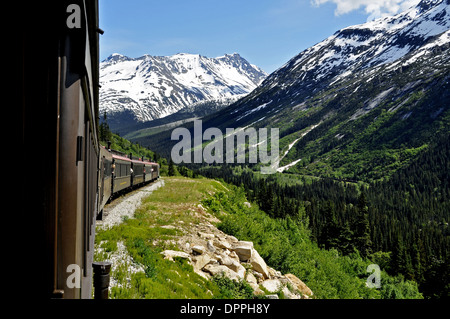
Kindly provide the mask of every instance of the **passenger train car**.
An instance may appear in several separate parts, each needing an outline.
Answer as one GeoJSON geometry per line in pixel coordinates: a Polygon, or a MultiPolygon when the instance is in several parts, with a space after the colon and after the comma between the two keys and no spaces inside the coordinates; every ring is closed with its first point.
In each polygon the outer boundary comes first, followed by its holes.
{"type": "Polygon", "coordinates": [[[99,214],[98,219],[100,219],[102,215],[102,211],[107,202],[119,194],[141,186],[147,183],[152,182],[159,178],[160,176],[159,164],[142,159],[144,158],[134,159],[133,158],[132,154],[126,155],[120,152],[102,146],[100,149],[100,164],[99,169],[100,173],[99,177],[100,183],[99,187],[100,201],[99,214]]]}
{"type": "Polygon", "coordinates": [[[11,12],[20,15],[20,28],[15,29],[11,55],[12,63],[15,68],[12,93],[18,106],[14,110],[21,110],[21,115],[12,117],[19,120],[20,124],[11,126],[19,129],[17,135],[21,137],[22,147],[16,151],[21,154],[13,169],[20,172],[19,178],[14,178],[21,195],[19,203],[22,212],[16,215],[18,235],[23,242],[15,246],[25,262],[19,262],[15,271],[26,279],[22,289],[32,300],[40,297],[69,299],[92,298],[92,269],[95,229],[95,220],[100,217],[104,206],[115,194],[155,179],[159,169],[156,164],[120,155],[101,147],[98,139],[99,101],[99,35],[104,32],[99,28],[98,0],[61,0],[57,1],[33,1],[29,3],[14,2],[15,7],[11,12]]]}

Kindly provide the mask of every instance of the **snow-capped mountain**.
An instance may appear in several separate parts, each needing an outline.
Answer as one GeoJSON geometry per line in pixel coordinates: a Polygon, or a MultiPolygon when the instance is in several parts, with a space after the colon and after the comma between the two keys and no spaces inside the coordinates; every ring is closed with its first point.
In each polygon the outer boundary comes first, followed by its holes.
{"type": "MultiPolygon", "coordinates": [[[[280,130],[280,171],[299,172],[309,175],[331,176],[336,170],[346,178],[357,179],[363,174],[375,179],[380,177],[391,167],[397,168],[411,160],[411,155],[440,134],[448,134],[450,113],[450,0],[422,0],[418,6],[397,15],[342,29],[323,41],[300,53],[264,80],[262,84],[243,99],[218,112],[203,118],[203,128],[216,127],[223,130],[230,127],[274,127],[280,130]]],[[[165,135],[161,134],[134,140],[163,154],[170,144],[165,135]]]]}
{"type": "Polygon", "coordinates": [[[420,58],[425,58],[437,48],[447,45],[450,41],[450,0],[422,0],[418,5],[406,11],[394,16],[382,18],[359,25],[351,26],[338,31],[330,37],[298,54],[279,69],[267,77],[265,81],[243,101],[232,106],[232,113],[237,115],[236,119],[241,125],[251,118],[267,116],[270,112],[278,112],[280,108],[292,106],[305,103],[320,91],[353,78],[358,79],[370,80],[382,68],[393,70],[404,67],[420,58]]]}
{"type": "Polygon", "coordinates": [[[390,64],[432,42],[435,37],[447,32],[441,37],[441,41],[448,41],[448,31],[450,27],[450,15],[449,0],[425,0],[407,11],[394,16],[379,19],[359,25],[348,27],[338,31],[332,36],[302,52],[291,60],[267,79],[266,83],[287,87],[295,87],[299,90],[297,94],[305,93],[310,96],[310,91],[313,86],[316,91],[357,72],[370,69],[372,67],[390,64]]]}
{"type": "Polygon", "coordinates": [[[221,102],[230,100],[234,101],[250,92],[268,76],[263,70],[250,63],[236,53],[216,58],[209,58],[199,55],[179,53],[173,56],[153,56],[147,55],[137,58],[132,58],[117,54],[111,55],[100,64],[100,110],[101,114],[106,111],[109,115],[130,110],[134,115],[135,119],[142,122],[167,116],[193,104],[204,101],[217,101],[221,102]]]}

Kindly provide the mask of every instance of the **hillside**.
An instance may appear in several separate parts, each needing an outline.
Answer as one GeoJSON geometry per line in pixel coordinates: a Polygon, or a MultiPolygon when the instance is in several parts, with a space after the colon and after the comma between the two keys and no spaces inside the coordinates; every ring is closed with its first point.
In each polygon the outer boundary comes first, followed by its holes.
{"type": "MultiPolygon", "coordinates": [[[[203,131],[209,128],[217,128],[224,132],[226,128],[280,128],[280,156],[276,162],[277,174],[259,175],[260,164],[228,165],[187,165],[196,173],[242,187],[248,200],[256,204],[271,219],[263,221],[286,230],[285,220],[297,218],[299,210],[304,209],[310,233],[310,243],[322,251],[333,252],[341,258],[372,260],[391,276],[414,281],[426,298],[448,298],[450,275],[449,261],[450,255],[449,217],[450,127],[450,2],[446,0],[424,0],[416,7],[397,15],[342,29],[323,41],[297,55],[268,77],[251,93],[224,109],[202,118],[203,131]]],[[[321,288],[305,272],[323,268],[322,262],[311,266],[303,273],[292,270],[290,261],[295,259],[284,244],[291,240],[282,231],[269,239],[269,245],[282,247],[286,253],[274,254],[261,247],[258,251],[267,262],[283,272],[291,271],[305,281],[318,296],[344,296],[337,293],[321,293],[321,288]]],[[[178,141],[171,141],[172,127],[167,131],[151,132],[142,130],[128,136],[169,158],[172,148],[178,141]]],[[[237,237],[262,243],[261,233],[268,230],[263,227],[255,230],[245,214],[223,220],[222,229],[237,237]],[[227,224],[227,220],[238,224],[247,221],[246,225],[227,224]]],[[[193,123],[183,123],[184,127],[194,136],[193,123]]],[[[365,294],[354,287],[348,290],[361,297],[365,294]]],[[[394,289],[390,298],[403,295],[394,289]]],[[[318,252],[310,261],[320,257],[318,252]]]]}
{"type": "MultiPolygon", "coordinates": [[[[289,165],[283,172],[362,181],[379,180],[388,177],[398,169],[407,165],[440,134],[447,134],[450,130],[449,90],[450,68],[450,4],[445,1],[424,1],[415,8],[395,16],[340,30],[327,39],[302,52],[272,74],[257,88],[247,96],[223,110],[203,118],[203,130],[214,126],[220,129],[252,126],[256,128],[280,128],[280,168],[289,165]],[[311,131],[301,139],[305,131],[311,131]]],[[[171,147],[178,141],[170,141],[170,130],[148,137],[142,134],[132,139],[156,150],[169,157],[171,147]]],[[[192,125],[184,124],[188,128],[193,133],[192,125]]]]}
{"type": "MultiPolygon", "coordinates": [[[[199,269],[209,269],[214,265],[225,265],[225,250],[218,249],[229,244],[224,239],[252,241],[255,248],[266,262],[273,281],[283,282],[282,277],[298,282],[293,278],[298,277],[314,292],[313,298],[421,298],[414,283],[389,276],[382,271],[383,288],[379,290],[366,288],[365,283],[368,276],[366,269],[371,262],[358,256],[337,256],[335,252],[321,249],[310,240],[310,233],[300,210],[297,218],[273,219],[259,209],[257,205],[248,201],[241,189],[218,181],[202,178],[193,179],[180,177],[163,178],[164,185],[145,197],[132,218],[124,218],[122,223],[104,230],[99,224],[96,237],[97,247],[96,260],[116,258],[112,276],[114,285],[111,289],[111,298],[254,298],[269,293],[270,286],[264,285],[265,279],[249,279],[249,274],[256,274],[251,277],[261,278],[255,272],[257,263],[251,262],[242,264],[246,280],[229,281],[216,275],[200,274],[199,269]],[[216,257],[207,259],[206,266],[196,268],[199,262],[204,262],[208,253],[199,249],[210,249],[207,240],[212,239],[216,257]],[[282,275],[270,267],[282,268],[283,275],[291,272],[294,276],[282,275]],[[117,255],[121,256],[122,263],[118,262],[117,255]]],[[[278,298],[293,297],[281,284],[275,292],[278,298]]],[[[233,253],[228,253],[231,259],[233,253]]]]}

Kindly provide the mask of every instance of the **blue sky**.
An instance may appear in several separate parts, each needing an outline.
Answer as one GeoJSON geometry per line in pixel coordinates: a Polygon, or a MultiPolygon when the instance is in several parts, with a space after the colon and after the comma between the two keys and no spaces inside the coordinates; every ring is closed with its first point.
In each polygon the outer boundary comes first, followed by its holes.
{"type": "Polygon", "coordinates": [[[222,56],[226,53],[238,53],[252,63],[271,73],[303,50],[321,41],[340,29],[352,25],[366,22],[368,18],[385,12],[394,13],[400,9],[392,6],[415,0],[379,0],[380,6],[368,6],[364,0],[207,0],[99,0],[100,12],[100,26],[105,32],[100,41],[100,59],[104,59],[113,53],[120,53],[132,57],[139,57],[145,54],[160,56],[172,55],[180,52],[199,54],[210,57],[222,56]],[[385,2],[391,3],[391,7],[386,7],[385,2]]]}

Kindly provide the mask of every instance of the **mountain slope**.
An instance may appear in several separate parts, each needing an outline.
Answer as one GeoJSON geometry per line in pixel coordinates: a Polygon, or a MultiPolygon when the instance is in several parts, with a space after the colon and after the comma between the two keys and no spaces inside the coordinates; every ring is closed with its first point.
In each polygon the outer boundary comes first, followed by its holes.
{"type": "Polygon", "coordinates": [[[181,53],[173,56],[162,57],[146,55],[134,59],[118,54],[113,54],[100,64],[100,82],[101,86],[100,97],[100,113],[106,112],[112,114],[127,112],[138,121],[143,122],[167,116],[195,103],[203,101],[223,101],[229,99],[236,100],[252,91],[267,75],[264,71],[245,60],[237,53],[216,58],[209,58],[198,55],[181,53]]]}
{"type": "MultiPolygon", "coordinates": [[[[287,172],[360,180],[377,179],[387,176],[400,167],[410,162],[438,133],[449,134],[450,26],[450,2],[441,1],[422,1],[418,6],[398,15],[343,29],[320,43],[302,52],[272,74],[250,94],[229,107],[214,114],[203,118],[203,128],[218,127],[223,131],[228,127],[275,127],[280,129],[280,165],[287,172]]],[[[139,142],[163,153],[168,149],[170,135],[166,132],[148,139],[141,137],[139,142]]]]}

